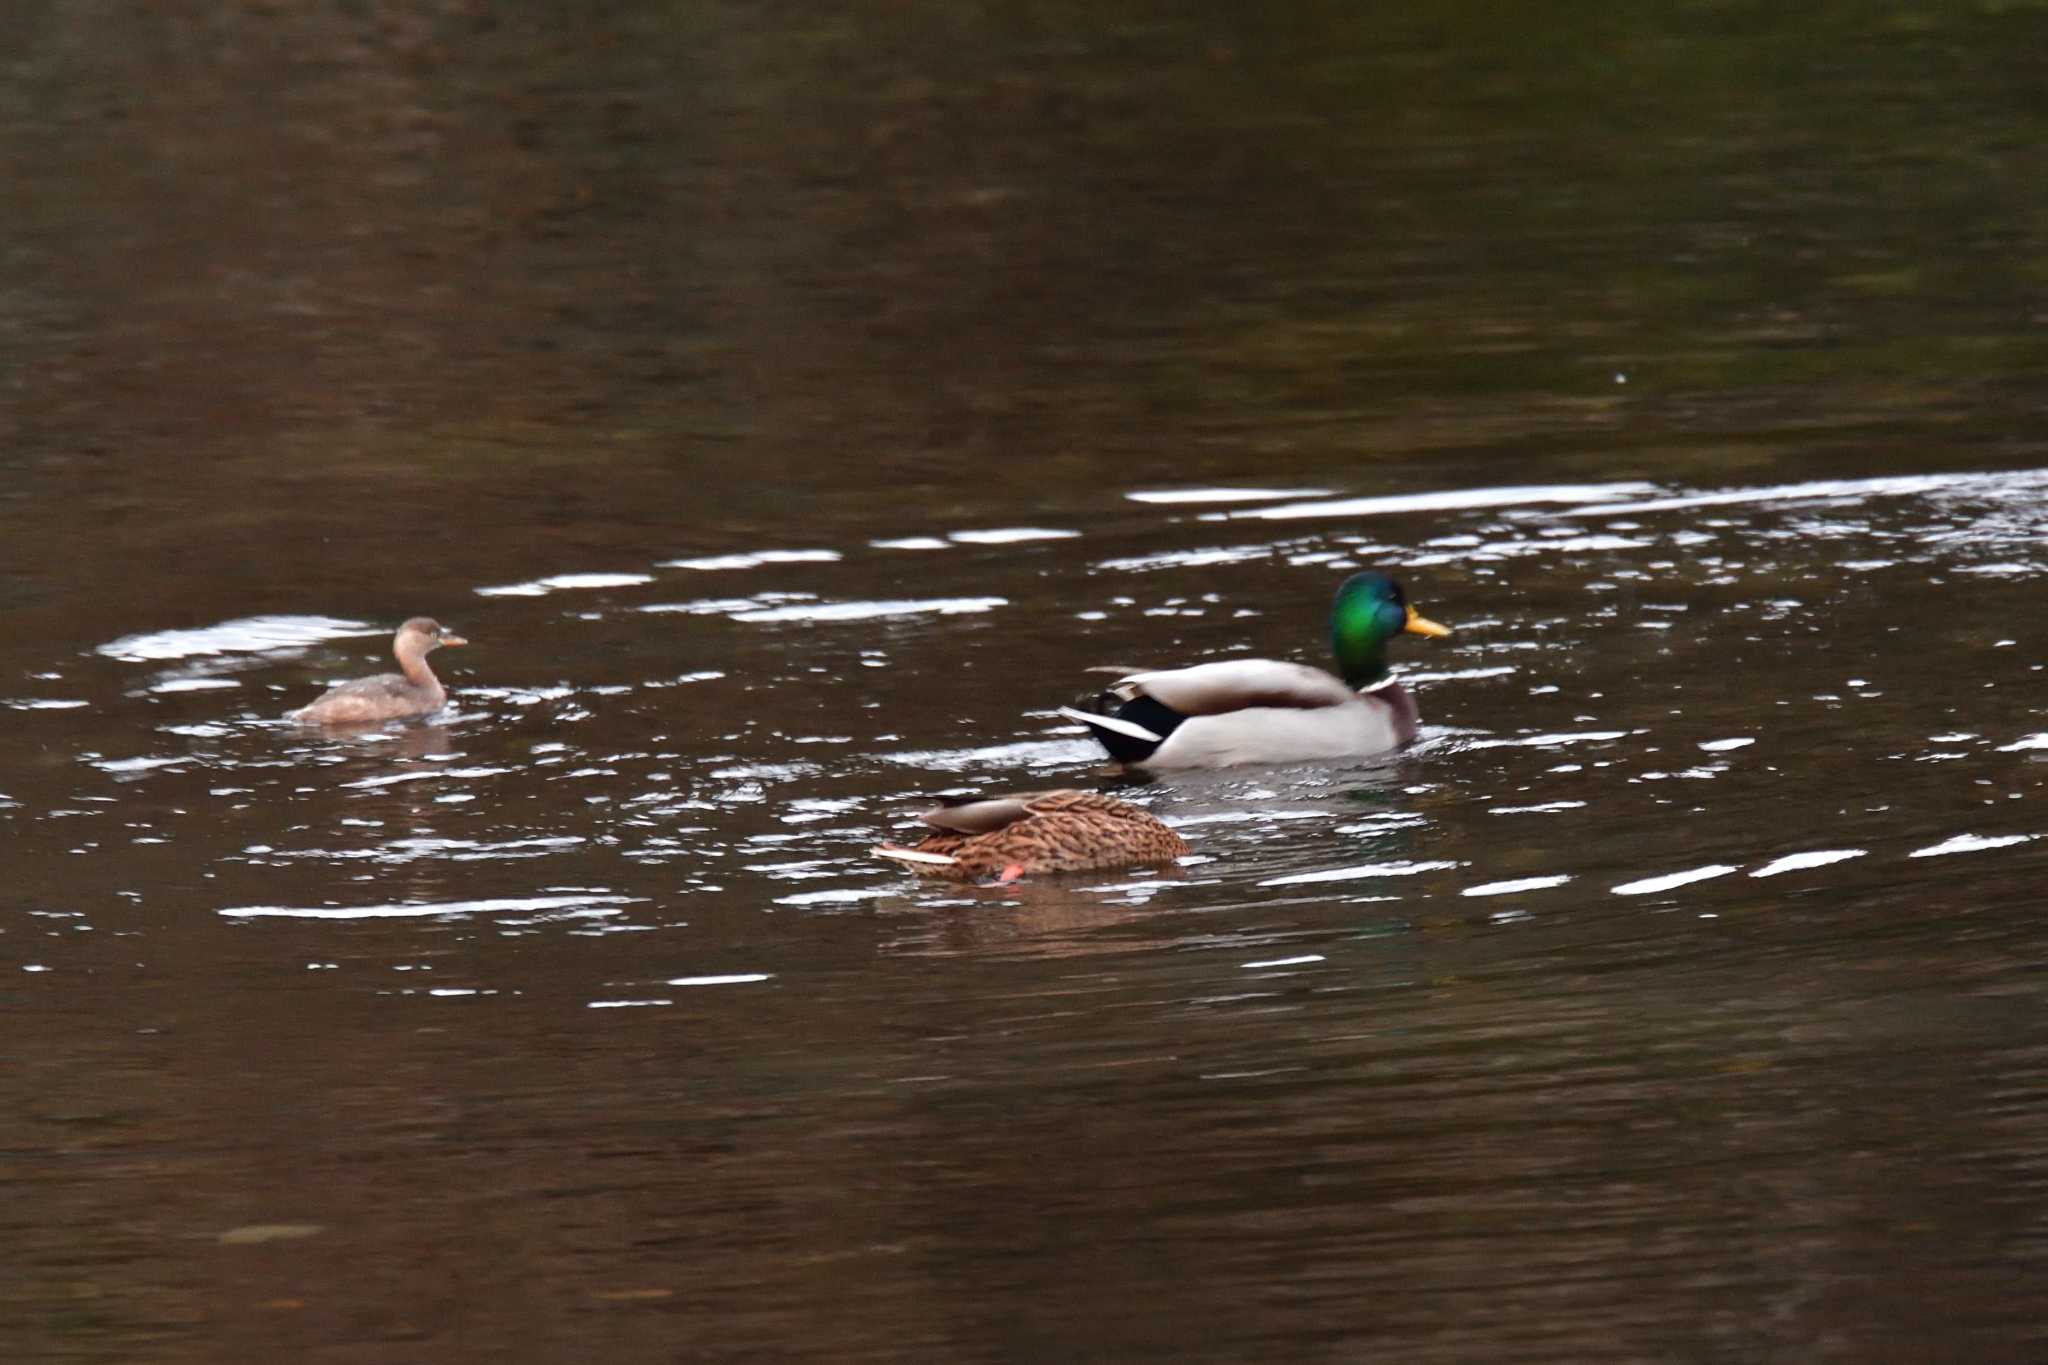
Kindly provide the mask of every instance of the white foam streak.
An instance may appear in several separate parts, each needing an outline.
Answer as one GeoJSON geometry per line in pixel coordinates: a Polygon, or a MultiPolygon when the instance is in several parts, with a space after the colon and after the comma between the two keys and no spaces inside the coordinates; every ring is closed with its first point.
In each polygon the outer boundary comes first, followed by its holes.
{"type": "Polygon", "coordinates": [[[1099,562],[1096,568],[1107,571],[1137,572],[1168,568],[1196,568],[1255,561],[1272,557],[1276,552],[1272,545],[1246,545],[1165,552],[1149,555],[1112,559],[1099,562]]]}
{"type": "Polygon", "coordinates": [[[733,615],[741,612],[762,610],[771,603],[794,600],[808,600],[812,595],[763,593],[753,597],[698,599],[679,603],[659,603],[640,606],[636,610],[650,614],[733,615]]]}
{"type": "Polygon", "coordinates": [[[377,628],[355,620],[309,616],[261,616],[232,620],[209,627],[130,635],[97,647],[98,654],[126,661],[153,661],[232,653],[254,653],[303,648],[329,639],[384,633],[377,628]]]}
{"type": "Polygon", "coordinates": [[[1739,870],[1734,866],[1716,864],[1618,885],[1611,888],[1613,894],[1629,896],[1651,894],[1725,875],[1739,870]]]}
{"type": "Polygon", "coordinates": [[[1466,748],[1481,749],[1500,747],[1552,747],[1583,741],[1606,741],[1626,737],[1627,731],[1591,731],[1587,732],[1558,732],[1511,738],[1469,740],[1464,742],[1466,748]]]}
{"type": "Polygon", "coordinates": [[[1458,862],[1439,860],[1416,860],[1361,865],[1296,874],[1264,880],[1256,884],[1262,887],[1270,887],[1383,877],[1416,875],[1425,872],[1458,867],[1458,862]]]}
{"type": "Polygon", "coordinates": [[[341,907],[302,908],[298,907],[258,906],[226,908],[217,912],[224,918],[279,918],[353,920],[388,918],[407,918],[563,910],[576,910],[583,914],[604,916],[619,914],[619,908],[639,897],[570,895],[341,907]]]}
{"type": "Polygon", "coordinates": [[[1468,560],[1491,561],[1549,553],[1576,554],[1602,553],[1647,548],[1656,542],[1650,540],[1611,535],[1584,535],[1571,537],[1549,537],[1485,542],[1477,547],[1394,556],[1401,565],[1412,567],[1425,567],[1468,560]]]}
{"type": "Polygon", "coordinates": [[[1556,887],[1570,882],[1572,878],[1568,873],[1517,879],[1481,884],[1466,888],[1460,894],[1467,897],[1513,894],[1556,887]]]}
{"type": "Polygon", "coordinates": [[[1417,671],[1403,670],[1401,676],[1403,683],[1414,683],[1457,680],[1479,679],[1512,675],[1520,671],[1514,664],[1487,667],[1433,671],[1417,671]]]}
{"type": "Polygon", "coordinates": [[[1864,856],[1868,851],[1859,849],[1840,849],[1807,852],[1783,856],[1750,873],[1751,878],[1764,878],[1789,872],[1824,866],[1864,856]]]}
{"type": "Polygon", "coordinates": [[[1411,512],[1542,505],[1604,503],[1655,492],[1657,486],[1642,481],[1587,485],[1537,485],[1482,488],[1284,504],[1279,506],[1233,512],[1227,515],[1237,519],[1288,520],[1320,517],[1384,515],[1411,512]]]}
{"type": "Polygon", "coordinates": [[[996,545],[1037,541],[1078,538],[1081,532],[1069,529],[1018,527],[960,531],[948,533],[948,539],[958,544],[981,545],[996,545]]]}
{"type": "Polygon", "coordinates": [[[1008,604],[1008,598],[976,597],[836,602],[792,605],[733,612],[730,619],[747,623],[775,623],[800,621],[839,622],[924,614],[949,615],[983,613],[1008,604]]]}
{"type": "Polygon", "coordinates": [[[240,688],[240,682],[235,679],[203,677],[188,677],[167,680],[151,685],[147,690],[154,694],[173,694],[194,691],[240,688]]]}
{"type": "Polygon", "coordinates": [[[535,597],[562,590],[584,590],[636,586],[653,582],[651,575],[636,573],[591,573],[556,575],[523,583],[473,589],[476,595],[491,597],[535,597]]]}
{"type": "Polygon", "coordinates": [[[1971,834],[1962,834],[1950,838],[1939,844],[1917,850],[1908,855],[1914,859],[1988,850],[2025,843],[2041,836],[2030,834],[2023,834],[1999,836],[1982,836],[1971,834]]]}
{"type": "Polygon", "coordinates": [[[851,904],[892,894],[897,888],[893,885],[882,887],[847,888],[794,894],[776,898],[775,903],[779,905],[800,906],[835,904],[851,904]]]}
{"type": "Polygon", "coordinates": [[[1133,491],[1125,494],[1127,499],[1135,502],[1159,505],[1206,504],[1265,501],[1287,498],[1316,498],[1329,496],[1333,490],[1317,488],[1276,489],[1207,487],[1176,490],[1133,491]]]}
{"type": "Polygon", "coordinates": [[[494,766],[456,767],[437,765],[432,767],[361,779],[341,784],[346,789],[377,789],[411,782],[445,777],[456,778],[475,778],[495,776],[512,772],[511,768],[494,766]]]}
{"type": "Polygon", "coordinates": [[[978,748],[902,751],[878,754],[883,761],[909,767],[925,767],[956,771],[985,766],[991,767],[1022,766],[1035,768],[1059,765],[1099,757],[1100,751],[1092,742],[1075,739],[1027,741],[978,748]]]}
{"type": "Polygon", "coordinates": [[[799,550],[767,550],[663,561],[660,567],[705,571],[726,571],[746,569],[770,564],[835,562],[843,558],[839,552],[826,549],[803,549],[799,550]]]}
{"type": "Polygon", "coordinates": [[[1602,515],[1619,515],[1755,503],[1818,500],[1861,499],[1947,492],[2007,492],[2048,484],[2048,469],[2015,473],[1897,476],[1850,480],[1828,480],[1673,496],[1602,507],[1602,515]]]}

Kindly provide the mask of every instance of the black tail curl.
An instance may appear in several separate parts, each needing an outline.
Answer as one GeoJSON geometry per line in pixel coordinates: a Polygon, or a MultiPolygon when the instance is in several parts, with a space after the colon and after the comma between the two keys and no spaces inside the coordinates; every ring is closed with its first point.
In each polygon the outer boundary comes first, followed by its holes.
{"type": "Polygon", "coordinates": [[[1090,723],[1085,715],[1081,717],[1093,736],[1115,760],[1127,764],[1140,764],[1150,758],[1186,717],[1148,696],[1142,695],[1127,699],[1114,690],[1106,690],[1076,699],[1073,710],[1123,721],[1151,732],[1157,739],[1146,739],[1115,729],[1090,723]]]}

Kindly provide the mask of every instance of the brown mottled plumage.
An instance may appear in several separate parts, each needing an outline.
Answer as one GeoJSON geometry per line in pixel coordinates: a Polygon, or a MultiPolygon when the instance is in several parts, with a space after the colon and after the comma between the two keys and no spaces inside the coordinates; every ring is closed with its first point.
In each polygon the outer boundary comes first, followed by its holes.
{"type": "Polygon", "coordinates": [[[939,806],[922,817],[939,831],[910,848],[885,843],[874,850],[875,856],[895,860],[916,875],[961,881],[1113,868],[1148,862],[1168,862],[1190,851],[1180,836],[1141,808],[1100,794],[1073,790],[1053,790],[939,806]]]}
{"type": "Polygon", "coordinates": [[[428,666],[424,657],[436,647],[465,645],[467,640],[448,632],[431,618],[419,617],[408,619],[394,636],[393,652],[402,673],[378,675],[338,685],[304,708],[290,713],[290,718],[306,725],[351,725],[421,717],[439,709],[446,701],[446,690],[428,666]]]}

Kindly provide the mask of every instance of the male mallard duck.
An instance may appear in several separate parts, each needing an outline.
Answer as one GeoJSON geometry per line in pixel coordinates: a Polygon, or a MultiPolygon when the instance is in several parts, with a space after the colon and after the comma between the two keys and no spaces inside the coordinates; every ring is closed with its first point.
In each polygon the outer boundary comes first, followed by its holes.
{"type": "Polygon", "coordinates": [[[1008,882],[1025,875],[1116,868],[1144,862],[1167,862],[1191,851],[1183,838],[1141,808],[1103,795],[1073,790],[1055,790],[941,804],[921,817],[939,831],[910,848],[886,843],[873,850],[875,856],[899,862],[916,875],[972,882],[992,876],[1008,882]]]}
{"type": "Polygon", "coordinates": [[[307,725],[347,725],[416,718],[437,710],[446,702],[446,690],[427,664],[425,656],[437,647],[466,645],[466,639],[446,631],[432,618],[418,617],[405,621],[394,637],[393,652],[402,672],[359,679],[333,687],[312,703],[289,714],[289,718],[307,725]]]}
{"type": "Polygon", "coordinates": [[[1390,674],[1384,657],[1388,641],[1404,632],[1436,637],[1450,634],[1449,628],[1418,615],[1398,583],[1383,572],[1362,572],[1349,577],[1337,590],[1331,613],[1331,644],[1343,677],[1301,664],[1262,659],[1231,660],[1128,675],[1093,700],[1091,711],[1062,707],[1059,713],[1084,724],[1113,757],[1130,766],[1161,769],[1217,767],[1245,763],[1297,763],[1362,758],[1394,749],[1414,739],[1420,718],[1414,700],[1390,674]]]}

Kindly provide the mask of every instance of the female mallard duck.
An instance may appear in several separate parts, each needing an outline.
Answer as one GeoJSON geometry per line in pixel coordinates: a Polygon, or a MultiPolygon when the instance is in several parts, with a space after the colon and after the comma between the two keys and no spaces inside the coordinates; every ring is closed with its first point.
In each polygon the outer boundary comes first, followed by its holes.
{"type": "Polygon", "coordinates": [[[426,662],[426,655],[439,646],[463,646],[467,640],[446,631],[432,618],[418,617],[407,620],[396,633],[392,650],[402,672],[359,679],[333,687],[312,703],[290,714],[289,718],[306,725],[350,725],[422,717],[440,708],[446,701],[447,692],[426,662]]]}
{"type": "Polygon", "coordinates": [[[1217,767],[1245,763],[1296,763],[1356,759],[1386,752],[1413,740],[1420,720],[1414,700],[1389,672],[1384,655],[1390,639],[1404,632],[1438,638],[1450,629],[1417,614],[1398,583],[1383,572],[1361,572],[1347,579],[1338,589],[1331,612],[1331,644],[1343,677],[1301,664],[1262,659],[1233,660],[1128,675],[1091,701],[1089,711],[1062,707],[1059,713],[1084,724],[1111,755],[1128,766],[1160,769],[1217,767]]]}
{"type": "Polygon", "coordinates": [[[1181,836],[1139,807],[1099,794],[1072,790],[1056,790],[941,804],[921,817],[939,831],[911,847],[882,843],[873,855],[899,862],[916,875],[972,882],[992,877],[1007,882],[1026,875],[1124,867],[1135,863],[1168,862],[1191,851],[1181,836]]]}

